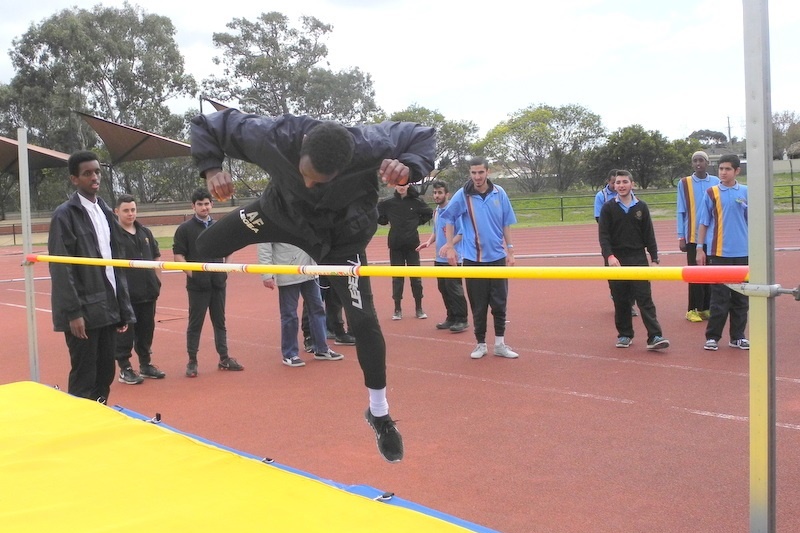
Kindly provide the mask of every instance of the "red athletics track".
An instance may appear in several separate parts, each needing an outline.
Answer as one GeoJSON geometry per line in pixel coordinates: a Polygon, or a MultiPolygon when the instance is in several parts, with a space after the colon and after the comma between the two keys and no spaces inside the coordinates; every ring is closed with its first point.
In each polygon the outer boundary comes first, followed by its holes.
{"type": "MultiPolygon", "coordinates": [[[[396,466],[384,462],[377,454],[372,433],[361,417],[367,401],[353,347],[342,347],[344,362],[308,361],[306,368],[288,368],[280,363],[277,294],[263,288],[258,277],[232,273],[229,278],[228,324],[231,353],[247,367],[243,373],[217,372],[209,325],[207,321],[200,353],[200,376],[195,379],[184,378],[186,302],[182,273],[164,273],[153,361],[168,373],[167,379],[134,386],[114,383],[110,401],[147,415],[161,413],[165,422],[179,429],[343,483],[367,485],[504,532],[717,532],[746,531],[749,517],[748,392],[748,353],[723,347],[715,353],[702,350],[704,325],[684,320],[687,288],[679,282],[654,282],[653,291],[661,324],[673,347],[661,354],[646,352],[642,323],[636,319],[636,338],[630,350],[615,349],[612,307],[605,281],[511,281],[507,342],[521,354],[518,360],[468,358],[475,341],[471,333],[452,334],[433,329],[445,313],[433,279],[424,280],[428,320],[391,321],[391,280],[377,277],[372,283],[388,347],[389,400],[405,439],[406,459],[396,466]]],[[[797,347],[800,304],[787,295],[776,298],[777,362],[778,531],[800,531],[800,370],[797,347]]],[[[0,383],[29,379],[23,282],[0,282],[0,305],[3,309],[0,383]]],[[[513,230],[518,255],[597,253],[596,228],[592,224],[513,230]]],[[[68,360],[62,336],[51,331],[49,280],[36,281],[41,382],[66,387],[68,360]]],[[[800,251],[780,251],[776,253],[776,281],[789,289],[800,284],[800,251]]],[[[677,251],[673,220],[655,223],[664,266],[682,266],[685,257],[677,251]]],[[[776,216],[776,248],[800,248],[800,215],[776,216]]],[[[0,248],[0,279],[23,278],[20,249],[0,248]]],[[[600,257],[570,257],[521,259],[522,265],[599,265],[600,257]]],[[[371,260],[388,259],[384,238],[376,238],[369,250],[371,260]]],[[[253,247],[234,254],[234,262],[255,262],[253,247]]],[[[47,265],[37,264],[34,275],[47,277],[47,265]]],[[[131,468],[147,470],[135,457],[130,457],[131,468]]]]}

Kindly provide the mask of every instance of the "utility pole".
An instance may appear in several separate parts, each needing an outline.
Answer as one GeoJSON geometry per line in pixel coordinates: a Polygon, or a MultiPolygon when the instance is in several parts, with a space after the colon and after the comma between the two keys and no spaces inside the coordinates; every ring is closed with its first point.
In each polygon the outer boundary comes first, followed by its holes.
{"type": "Polygon", "coordinates": [[[731,129],[730,118],[728,115],[727,120],[728,137],[729,145],[732,149],[733,146],[732,144],[731,129]]]}

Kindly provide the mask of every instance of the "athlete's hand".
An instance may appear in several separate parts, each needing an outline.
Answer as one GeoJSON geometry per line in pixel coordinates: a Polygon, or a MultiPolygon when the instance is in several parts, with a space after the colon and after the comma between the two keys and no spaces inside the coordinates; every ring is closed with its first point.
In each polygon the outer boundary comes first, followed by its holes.
{"type": "Polygon", "coordinates": [[[396,159],[384,159],[379,170],[379,175],[382,181],[389,186],[404,185],[408,183],[410,175],[410,170],[407,166],[396,159]]]}
{"type": "Polygon", "coordinates": [[[678,245],[679,243],[679,248],[681,252],[685,252],[687,251],[686,242],[685,238],[679,238],[678,245]]]}
{"type": "Polygon", "coordinates": [[[274,277],[270,279],[264,280],[263,281],[263,286],[271,290],[274,290],[275,286],[276,286],[274,277]]]}
{"type": "Polygon", "coordinates": [[[213,168],[205,171],[207,189],[212,196],[218,201],[227,201],[233,196],[234,192],[233,180],[230,174],[220,168],[213,168]]]}

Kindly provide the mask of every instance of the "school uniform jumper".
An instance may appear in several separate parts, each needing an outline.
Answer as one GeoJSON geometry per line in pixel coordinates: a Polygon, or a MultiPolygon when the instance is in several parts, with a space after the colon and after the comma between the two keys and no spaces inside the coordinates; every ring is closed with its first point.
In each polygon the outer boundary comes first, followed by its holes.
{"type": "MultiPolygon", "coordinates": [[[[648,206],[644,201],[633,198],[631,205],[625,206],[617,197],[606,203],[601,210],[598,227],[601,251],[607,265],[609,256],[614,255],[622,266],[648,266],[646,249],[653,261],[658,260],[658,253],[654,230],[648,206]]],[[[610,284],[615,308],[615,325],[619,337],[634,338],[631,303],[635,301],[646,329],[648,344],[657,336],[662,336],[662,331],[656,315],[656,310],[652,297],[650,281],[612,280],[610,284]]]]}

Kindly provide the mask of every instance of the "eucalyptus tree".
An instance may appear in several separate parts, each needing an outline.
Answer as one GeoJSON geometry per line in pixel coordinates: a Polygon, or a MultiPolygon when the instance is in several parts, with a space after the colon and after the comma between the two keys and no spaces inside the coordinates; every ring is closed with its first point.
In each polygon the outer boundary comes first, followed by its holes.
{"type": "Polygon", "coordinates": [[[329,51],[323,40],[334,30],[332,26],[310,16],[300,17],[300,27],[291,26],[289,18],[278,12],[262,13],[254,22],[244,18],[235,18],[226,25],[232,32],[213,33],[213,45],[222,50],[222,56],[213,58],[215,64],[223,66],[221,76],[211,76],[203,81],[204,91],[223,101],[239,101],[242,110],[269,115],[292,114],[307,114],[323,119],[337,120],[348,124],[369,121],[378,110],[371,76],[356,67],[335,72],[329,69],[325,60],[329,51]]]}
{"type": "MultiPolygon", "coordinates": [[[[447,120],[444,115],[437,110],[431,110],[413,103],[409,108],[390,114],[389,120],[415,122],[435,128],[437,136],[436,169],[430,178],[444,179],[453,186],[460,184],[466,180],[468,175],[467,159],[478,139],[478,127],[473,121],[461,121],[447,120]]],[[[432,179],[424,181],[422,187],[424,193],[432,179]]]]}
{"type": "MultiPolygon", "coordinates": [[[[184,72],[184,60],[175,41],[175,28],[169,18],[148,13],[125,2],[121,7],[96,6],[90,10],[75,8],[63,10],[30,27],[21,37],[14,39],[10,55],[16,72],[11,84],[16,96],[15,104],[20,123],[25,125],[43,146],[69,152],[76,149],[97,147],[97,140],[93,133],[70,113],[71,109],[80,110],[120,123],[166,135],[174,133],[176,118],[166,105],[171,98],[196,95],[196,80],[184,72]]],[[[133,183],[129,180],[123,189],[130,190],[133,183]]]]}

